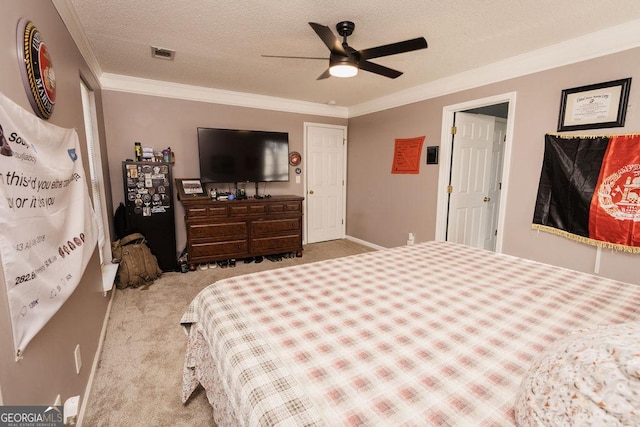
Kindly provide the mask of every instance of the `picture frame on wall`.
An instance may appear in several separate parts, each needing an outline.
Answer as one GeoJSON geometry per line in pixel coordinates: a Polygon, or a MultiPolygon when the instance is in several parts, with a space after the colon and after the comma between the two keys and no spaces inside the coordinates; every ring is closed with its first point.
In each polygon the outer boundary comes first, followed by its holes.
{"type": "Polygon", "coordinates": [[[579,130],[618,127],[624,126],[631,83],[631,78],[617,80],[562,90],[561,97],[559,117],[557,132],[579,130]]]}
{"type": "Polygon", "coordinates": [[[186,179],[175,179],[179,199],[182,200],[189,198],[205,197],[207,196],[203,186],[201,180],[197,178],[190,178],[186,179]]]}

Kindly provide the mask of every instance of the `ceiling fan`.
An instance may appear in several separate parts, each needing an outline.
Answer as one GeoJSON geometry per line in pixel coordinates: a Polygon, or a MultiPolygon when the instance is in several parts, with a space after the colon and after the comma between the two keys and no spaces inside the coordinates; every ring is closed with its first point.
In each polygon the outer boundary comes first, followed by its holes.
{"type": "MultiPolygon", "coordinates": [[[[395,43],[384,45],[358,51],[348,45],[347,39],[353,32],[355,25],[352,21],[341,21],[336,26],[337,32],[343,38],[341,42],[337,36],[327,26],[312,22],[308,23],[324,43],[330,49],[329,68],[316,79],[318,80],[325,79],[331,76],[340,77],[354,77],[360,69],[394,79],[403,74],[402,72],[371,62],[370,59],[393,55],[412,51],[427,48],[427,43],[424,37],[417,38],[395,43]]],[[[261,55],[265,57],[305,59],[315,59],[326,60],[326,57],[307,57],[295,56],[261,55]]]]}

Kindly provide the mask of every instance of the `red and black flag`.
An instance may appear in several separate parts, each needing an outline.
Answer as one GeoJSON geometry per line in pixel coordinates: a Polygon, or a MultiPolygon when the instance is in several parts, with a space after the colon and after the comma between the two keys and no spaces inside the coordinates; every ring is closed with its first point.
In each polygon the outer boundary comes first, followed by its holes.
{"type": "Polygon", "coordinates": [[[545,151],[533,221],[533,228],[547,231],[592,244],[636,253],[640,252],[640,135],[590,136],[567,137],[547,134],[545,138],[545,151]]]}

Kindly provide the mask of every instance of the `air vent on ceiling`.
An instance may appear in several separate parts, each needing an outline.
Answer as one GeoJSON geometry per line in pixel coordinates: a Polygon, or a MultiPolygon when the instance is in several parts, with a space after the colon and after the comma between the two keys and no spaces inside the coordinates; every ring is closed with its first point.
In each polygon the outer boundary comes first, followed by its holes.
{"type": "Polygon", "coordinates": [[[170,49],[163,48],[152,46],[151,45],[152,56],[156,58],[164,59],[169,60],[173,60],[175,56],[175,51],[170,49]]]}

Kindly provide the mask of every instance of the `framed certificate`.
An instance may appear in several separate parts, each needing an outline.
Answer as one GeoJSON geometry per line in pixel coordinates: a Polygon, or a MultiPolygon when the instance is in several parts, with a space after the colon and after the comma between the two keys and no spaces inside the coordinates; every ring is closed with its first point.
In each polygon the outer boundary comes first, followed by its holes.
{"type": "Polygon", "coordinates": [[[558,127],[557,132],[565,131],[604,128],[624,126],[631,81],[631,77],[619,80],[562,90],[558,127]]]}

